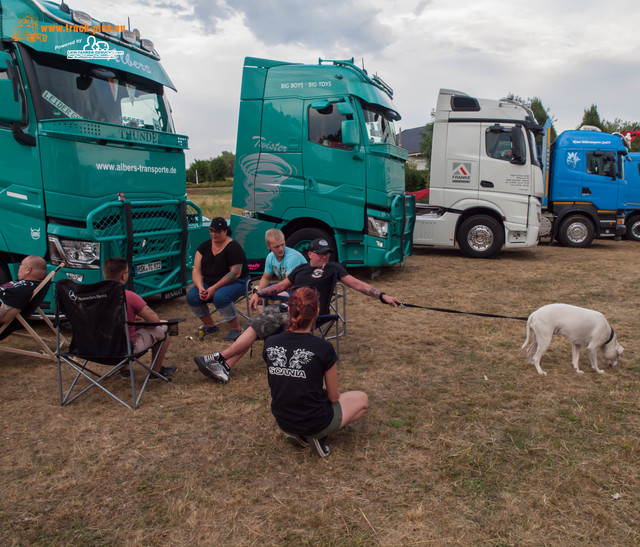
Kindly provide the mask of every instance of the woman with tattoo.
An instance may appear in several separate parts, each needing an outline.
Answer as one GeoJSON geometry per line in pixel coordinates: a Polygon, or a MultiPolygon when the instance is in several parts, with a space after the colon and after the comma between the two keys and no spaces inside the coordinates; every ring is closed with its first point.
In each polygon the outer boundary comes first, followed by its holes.
{"type": "Polygon", "coordinates": [[[192,273],[194,285],[187,293],[186,300],[193,313],[203,321],[198,333],[212,333],[218,330],[214,324],[207,303],[211,301],[229,325],[230,331],[224,339],[235,340],[240,334],[238,315],[234,302],[244,294],[247,282],[250,276],[245,255],[241,246],[231,238],[231,231],[225,219],[219,217],[212,220],[209,230],[211,239],[202,243],[196,251],[192,273]]]}

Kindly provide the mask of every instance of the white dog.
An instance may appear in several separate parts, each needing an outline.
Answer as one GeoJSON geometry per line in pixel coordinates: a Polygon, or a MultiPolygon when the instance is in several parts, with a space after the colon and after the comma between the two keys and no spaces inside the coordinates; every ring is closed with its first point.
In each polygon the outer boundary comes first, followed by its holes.
{"type": "Polygon", "coordinates": [[[615,334],[602,313],[592,310],[565,304],[557,303],[544,306],[533,312],[529,317],[527,323],[527,336],[522,348],[523,349],[532,341],[526,350],[528,359],[535,367],[539,374],[546,375],[540,366],[540,359],[547,350],[555,333],[563,336],[572,343],[572,363],[576,372],[583,373],[579,368],[579,356],[582,345],[587,347],[592,369],[600,374],[605,372],[598,368],[597,358],[598,350],[601,351],[606,364],[613,367],[617,365],[617,360],[622,353],[624,348],[618,343],[615,334]]]}

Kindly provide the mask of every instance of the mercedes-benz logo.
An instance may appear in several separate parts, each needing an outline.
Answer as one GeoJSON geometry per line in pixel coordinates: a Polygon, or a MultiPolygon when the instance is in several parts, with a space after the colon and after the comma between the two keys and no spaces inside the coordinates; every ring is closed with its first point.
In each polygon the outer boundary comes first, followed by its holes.
{"type": "Polygon", "coordinates": [[[77,296],[73,290],[70,290],[68,295],[69,295],[70,300],[75,301],[77,300],[77,296]]]}

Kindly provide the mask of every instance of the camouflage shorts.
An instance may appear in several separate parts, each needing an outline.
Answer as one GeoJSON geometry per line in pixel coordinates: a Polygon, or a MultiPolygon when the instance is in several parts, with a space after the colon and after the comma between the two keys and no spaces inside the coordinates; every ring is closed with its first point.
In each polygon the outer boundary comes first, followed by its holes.
{"type": "Polygon", "coordinates": [[[251,320],[246,324],[245,328],[249,326],[253,328],[257,334],[258,338],[262,340],[280,331],[283,327],[287,325],[289,318],[287,311],[281,311],[281,305],[270,305],[265,307],[263,312],[259,315],[251,320]]]}

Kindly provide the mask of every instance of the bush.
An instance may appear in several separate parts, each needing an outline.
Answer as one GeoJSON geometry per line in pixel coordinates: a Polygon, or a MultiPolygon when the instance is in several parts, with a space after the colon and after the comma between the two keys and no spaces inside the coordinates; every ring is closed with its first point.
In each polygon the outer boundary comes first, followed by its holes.
{"type": "Polygon", "coordinates": [[[407,163],[405,166],[405,191],[409,192],[413,192],[424,189],[428,186],[428,172],[418,170],[412,163],[407,163]]]}

